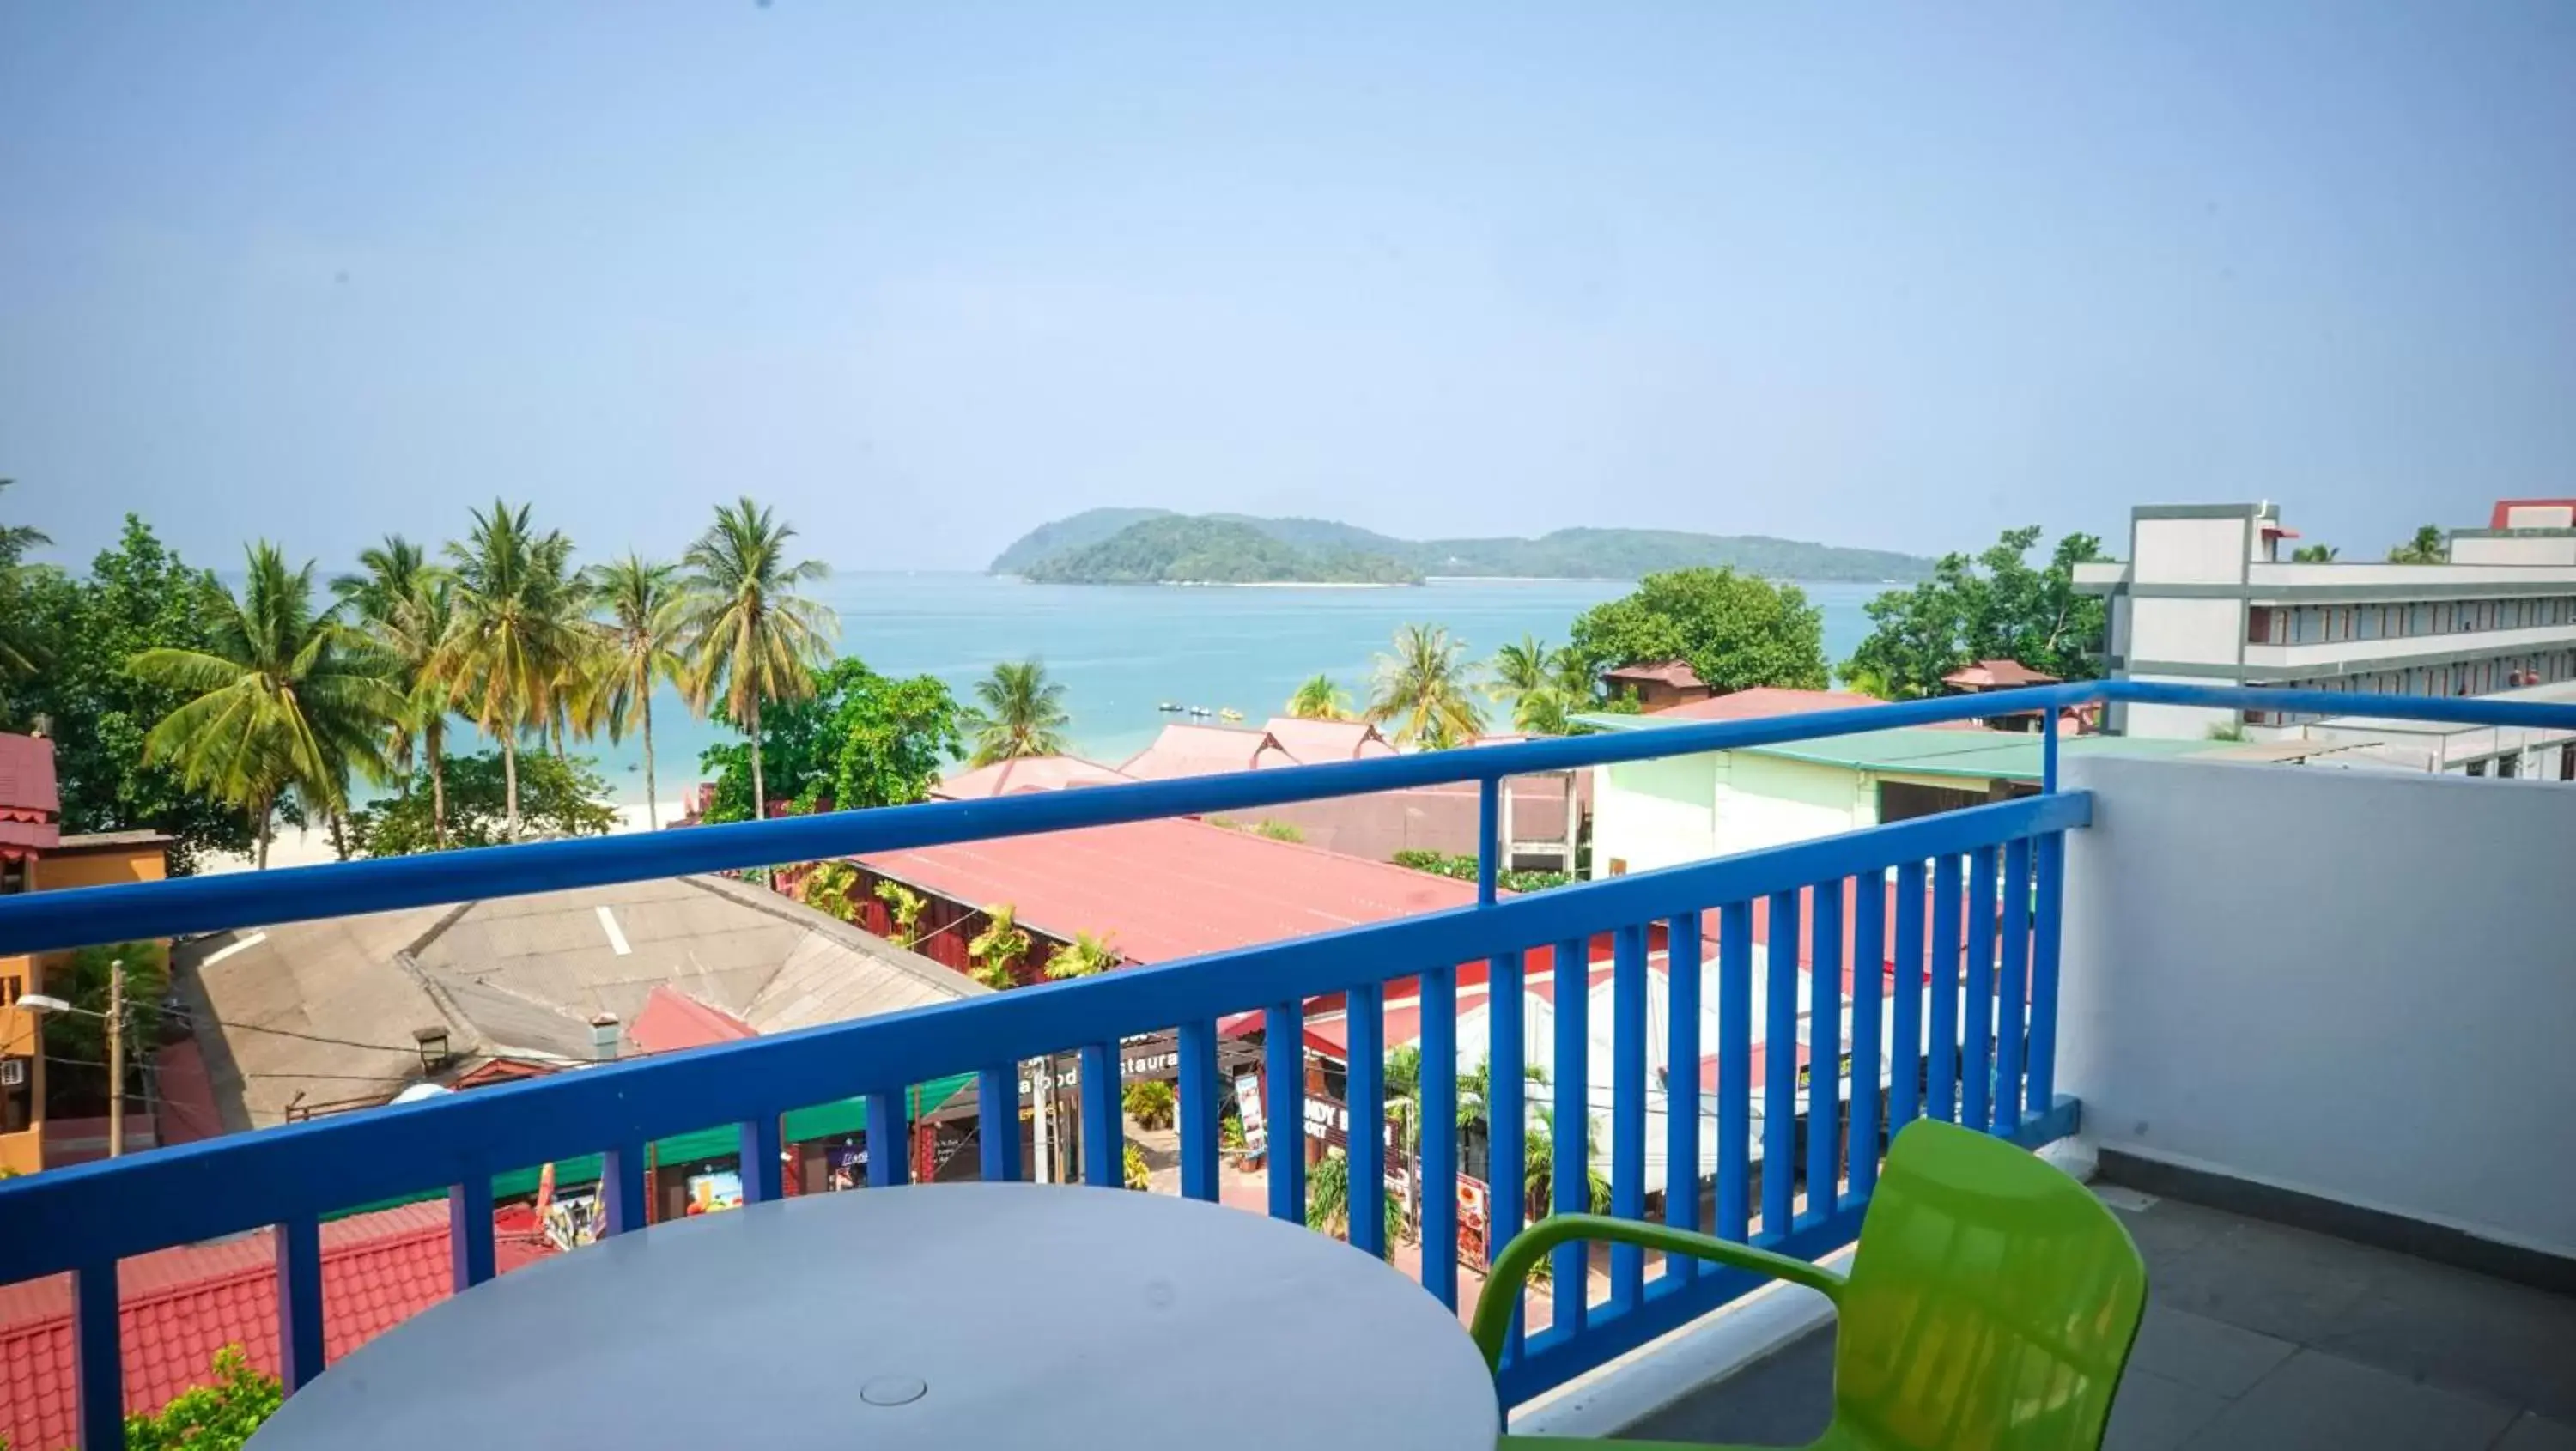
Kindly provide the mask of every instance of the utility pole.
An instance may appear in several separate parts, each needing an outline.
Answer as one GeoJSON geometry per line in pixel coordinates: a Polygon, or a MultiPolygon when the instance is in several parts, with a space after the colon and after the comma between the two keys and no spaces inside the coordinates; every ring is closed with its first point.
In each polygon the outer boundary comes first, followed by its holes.
{"type": "Polygon", "coordinates": [[[121,959],[112,962],[106,1031],[108,1064],[110,1077],[108,1157],[120,1157],[123,1148],[124,1088],[124,965],[121,959]]]}

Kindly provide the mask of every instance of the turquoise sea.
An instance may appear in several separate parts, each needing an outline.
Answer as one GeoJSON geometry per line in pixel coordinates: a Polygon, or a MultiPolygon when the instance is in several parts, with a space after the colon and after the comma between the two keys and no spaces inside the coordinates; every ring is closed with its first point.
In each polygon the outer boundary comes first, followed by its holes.
{"type": "MultiPolygon", "coordinates": [[[[1277,711],[1302,681],[1321,670],[1363,699],[1373,660],[1402,624],[1444,624],[1478,660],[1526,633],[1558,645],[1581,610],[1629,592],[1630,584],[1611,581],[1445,581],[1412,588],[1247,588],[1039,585],[969,573],[847,573],[828,579],[815,592],[840,612],[842,654],[856,654],[881,673],[936,675],[963,698],[994,663],[1037,657],[1064,688],[1077,752],[1112,765],[1145,746],[1170,718],[1156,712],[1160,702],[1238,709],[1254,724],[1277,711]]],[[[732,734],[713,722],[693,719],[675,693],[666,690],[654,703],[660,795],[677,799],[698,779],[698,753],[732,734]]],[[[1862,604],[1886,586],[1823,582],[1802,586],[1822,610],[1828,658],[1843,659],[1867,632],[1862,604]]],[[[618,746],[601,739],[575,748],[596,758],[622,802],[642,801],[641,744],[631,736],[618,746]]]]}

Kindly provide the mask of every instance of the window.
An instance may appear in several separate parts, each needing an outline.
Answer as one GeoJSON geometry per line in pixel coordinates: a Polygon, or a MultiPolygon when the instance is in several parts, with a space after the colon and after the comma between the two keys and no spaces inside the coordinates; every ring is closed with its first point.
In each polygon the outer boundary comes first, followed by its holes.
{"type": "Polygon", "coordinates": [[[22,856],[0,856],[0,895],[20,893],[29,890],[28,873],[28,859],[22,856]]]}

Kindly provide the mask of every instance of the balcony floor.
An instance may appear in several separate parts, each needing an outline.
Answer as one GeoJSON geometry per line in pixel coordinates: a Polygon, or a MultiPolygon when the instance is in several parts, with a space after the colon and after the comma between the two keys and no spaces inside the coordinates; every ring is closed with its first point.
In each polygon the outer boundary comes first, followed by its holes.
{"type": "MultiPolygon", "coordinates": [[[[2107,1451],[2302,1451],[2399,1451],[2576,1451],[2576,1299],[2290,1227],[2113,1187],[2102,1191],[2128,1224],[2150,1267],[2150,1305],[2109,1426],[2107,1451]]],[[[1818,1434],[1829,1413],[1832,1343],[1829,1327],[1662,1410],[1622,1434],[1637,1438],[1795,1446],[1818,1434]]]]}

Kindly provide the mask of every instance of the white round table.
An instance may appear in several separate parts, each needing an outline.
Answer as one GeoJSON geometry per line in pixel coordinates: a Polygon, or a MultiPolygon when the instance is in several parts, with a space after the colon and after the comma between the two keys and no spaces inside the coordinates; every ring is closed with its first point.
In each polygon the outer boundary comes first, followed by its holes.
{"type": "Polygon", "coordinates": [[[255,1451],[503,1451],[601,1446],[623,1451],[846,1448],[1136,1447],[1159,1444],[1276,1451],[1492,1451],[1501,1417],[1487,1368],[1457,1319],[1407,1277],[1341,1242],[1249,1212],[1155,1194],[1062,1186],[961,1184],[866,1190],[790,1199],[653,1227],[537,1263],[434,1306],[348,1355],[287,1402],[250,1442],[255,1451]]]}

